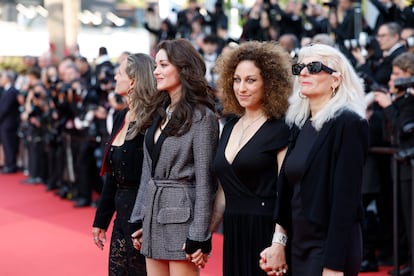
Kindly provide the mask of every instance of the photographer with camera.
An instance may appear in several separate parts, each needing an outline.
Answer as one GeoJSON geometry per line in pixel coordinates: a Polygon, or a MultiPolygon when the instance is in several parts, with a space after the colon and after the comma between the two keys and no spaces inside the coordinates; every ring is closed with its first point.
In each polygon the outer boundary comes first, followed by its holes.
{"type": "Polygon", "coordinates": [[[376,37],[379,47],[381,51],[381,55],[379,56],[374,55],[369,58],[365,57],[359,47],[352,50],[352,56],[357,60],[356,68],[358,72],[364,75],[372,81],[383,87],[387,87],[388,82],[392,71],[392,62],[396,57],[405,52],[405,48],[400,41],[401,26],[397,22],[384,23],[379,28],[376,37]]]}
{"type": "Polygon", "coordinates": [[[401,36],[401,42],[405,47],[407,51],[414,52],[414,27],[406,27],[402,29],[401,36]]]}
{"type": "MultiPolygon", "coordinates": [[[[88,207],[92,202],[92,194],[93,188],[99,192],[101,186],[101,179],[99,175],[97,160],[95,153],[101,143],[103,124],[106,117],[106,110],[103,106],[102,100],[95,90],[90,89],[88,90],[84,83],[80,81],[79,70],[75,67],[70,67],[69,70],[77,70],[76,78],[72,80],[67,91],[68,97],[71,104],[71,108],[74,115],[73,122],[73,128],[71,134],[71,141],[76,151],[74,159],[74,164],[76,180],[75,193],[76,195],[74,207],[88,207]]],[[[108,83],[112,83],[112,79],[108,79],[108,83]]]]}
{"type": "MultiPolygon", "coordinates": [[[[47,177],[47,170],[45,162],[46,154],[44,141],[45,127],[45,112],[47,108],[47,103],[46,99],[47,93],[43,85],[39,81],[28,88],[25,105],[25,110],[22,114],[21,119],[27,122],[27,134],[26,138],[28,153],[28,164],[29,178],[22,182],[28,184],[44,184],[47,177]]],[[[38,74],[34,71],[29,74],[38,74]]]]}
{"type": "Polygon", "coordinates": [[[410,250],[412,230],[411,229],[411,206],[412,202],[411,193],[411,188],[412,179],[410,159],[414,157],[413,154],[409,154],[414,147],[414,96],[408,92],[414,88],[414,54],[407,52],[396,57],[392,63],[392,72],[389,83],[389,93],[379,92],[374,92],[375,100],[383,110],[384,117],[390,129],[392,146],[396,147],[398,151],[395,157],[399,159],[398,168],[398,196],[399,210],[401,213],[401,224],[405,237],[409,242],[403,243],[408,246],[407,251],[402,253],[401,259],[404,264],[400,271],[400,275],[411,275],[410,250]]]}
{"type": "Polygon", "coordinates": [[[37,184],[44,183],[45,173],[44,163],[42,162],[45,154],[43,140],[44,130],[42,122],[46,93],[40,79],[41,75],[39,68],[32,67],[26,73],[27,81],[21,89],[22,96],[24,97],[24,103],[22,103],[20,119],[21,119],[21,132],[24,149],[26,151],[28,159],[27,162],[28,178],[21,182],[25,184],[37,184]]]}

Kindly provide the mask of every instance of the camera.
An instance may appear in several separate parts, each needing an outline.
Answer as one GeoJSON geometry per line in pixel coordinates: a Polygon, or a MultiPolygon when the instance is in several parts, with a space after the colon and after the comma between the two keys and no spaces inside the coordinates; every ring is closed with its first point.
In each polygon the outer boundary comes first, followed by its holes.
{"type": "Polygon", "coordinates": [[[325,6],[330,7],[328,8],[333,8],[337,7],[337,1],[332,1],[330,2],[323,2],[322,5],[325,6]]]}
{"type": "Polygon", "coordinates": [[[41,97],[41,93],[37,92],[35,92],[34,95],[35,98],[40,99],[41,97]]]}
{"type": "Polygon", "coordinates": [[[72,84],[70,83],[63,83],[60,88],[59,91],[59,93],[67,94],[68,91],[72,89],[72,84]]]}
{"type": "Polygon", "coordinates": [[[371,36],[368,36],[368,34],[363,32],[361,32],[358,38],[352,39],[348,39],[344,40],[344,46],[349,50],[360,48],[368,48],[372,45],[375,40],[375,38],[371,36]]]}
{"type": "Polygon", "coordinates": [[[394,80],[394,87],[399,91],[403,91],[409,88],[413,88],[414,86],[414,76],[406,78],[398,78],[394,80]]]}
{"type": "Polygon", "coordinates": [[[362,82],[364,86],[364,90],[366,93],[374,91],[379,92],[388,93],[388,92],[387,88],[383,86],[378,83],[369,75],[364,72],[358,72],[358,75],[362,81],[362,82]]]}
{"type": "Polygon", "coordinates": [[[410,48],[414,47],[414,36],[411,36],[405,39],[405,44],[406,48],[410,48]]]}

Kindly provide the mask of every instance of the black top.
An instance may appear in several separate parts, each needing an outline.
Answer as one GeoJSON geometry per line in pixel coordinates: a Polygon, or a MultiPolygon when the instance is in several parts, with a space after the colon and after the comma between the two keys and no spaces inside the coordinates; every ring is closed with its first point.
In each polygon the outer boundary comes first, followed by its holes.
{"type": "MultiPolygon", "coordinates": [[[[125,140],[121,146],[112,146],[111,143],[108,143],[103,165],[108,173],[100,198],[99,204],[97,209],[93,226],[103,229],[107,229],[115,211],[115,195],[118,189],[131,188],[137,190],[139,186],[142,168],[143,152],[143,144],[144,134],[139,134],[131,140],[125,140]]],[[[112,142],[116,135],[122,127],[125,119],[126,111],[118,113],[120,114],[114,121],[114,125],[110,141],[112,142]]]]}
{"type": "Polygon", "coordinates": [[[231,164],[227,160],[225,156],[225,150],[234,126],[239,119],[235,117],[227,123],[223,130],[214,162],[215,169],[225,194],[226,205],[223,220],[223,232],[224,236],[223,253],[223,276],[243,276],[264,275],[258,264],[259,253],[271,242],[274,226],[272,214],[276,199],[277,177],[278,172],[277,153],[288,144],[289,130],[283,120],[268,120],[261,126],[253,136],[239,151],[231,164]]]}

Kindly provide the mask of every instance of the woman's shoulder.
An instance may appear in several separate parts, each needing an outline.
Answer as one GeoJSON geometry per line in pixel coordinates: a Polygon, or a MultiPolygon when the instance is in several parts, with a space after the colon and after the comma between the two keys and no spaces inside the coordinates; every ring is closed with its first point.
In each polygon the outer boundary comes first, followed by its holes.
{"type": "Polygon", "coordinates": [[[283,143],[283,144],[287,143],[288,140],[291,135],[292,130],[286,123],[283,117],[279,119],[271,119],[266,122],[264,126],[267,129],[266,134],[270,139],[277,140],[283,143]]]}
{"type": "Polygon", "coordinates": [[[230,115],[232,116],[228,116],[225,121],[224,125],[224,129],[232,128],[239,120],[240,119],[239,117],[235,115],[230,115]]]}
{"type": "Polygon", "coordinates": [[[345,108],[339,111],[338,110],[338,114],[335,118],[335,121],[340,122],[346,123],[351,122],[365,122],[366,120],[366,119],[360,116],[360,115],[353,111],[345,108]]]}
{"type": "Polygon", "coordinates": [[[332,124],[335,129],[346,129],[354,131],[358,129],[358,130],[365,131],[363,132],[368,131],[368,123],[367,119],[360,116],[360,115],[353,111],[348,109],[344,109],[332,120],[332,124]]]}
{"type": "Polygon", "coordinates": [[[113,122],[114,127],[119,127],[124,120],[126,115],[128,111],[127,107],[126,109],[125,109],[118,111],[114,114],[113,122]]]}
{"type": "Polygon", "coordinates": [[[194,107],[193,118],[196,121],[201,120],[206,117],[209,118],[213,118],[218,120],[216,113],[211,109],[206,106],[202,105],[198,105],[194,107]]]}
{"type": "Polygon", "coordinates": [[[276,119],[277,118],[272,118],[268,120],[268,123],[271,127],[285,129],[289,129],[289,127],[286,122],[285,117],[283,117],[276,119]]]}

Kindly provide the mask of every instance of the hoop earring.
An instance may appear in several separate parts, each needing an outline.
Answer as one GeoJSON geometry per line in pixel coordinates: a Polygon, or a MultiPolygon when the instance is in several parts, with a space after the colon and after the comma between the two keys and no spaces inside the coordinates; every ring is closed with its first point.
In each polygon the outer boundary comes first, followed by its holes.
{"type": "Polygon", "coordinates": [[[336,95],[337,91],[338,90],[334,87],[332,87],[332,96],[330,97],[334,97],[336,95]]]}
{"type": "Polygon", "coordinates": [[[300,98],[302,99],[306,99],[307,97],[302,94],[300,90],[298,93],[300,98]]]}
{"type": "Polygon", "coordinates": [[[127,95],[129,97],[130,97],[133,90],[131,87],[129,90],[128,88],[127,95]]]}

